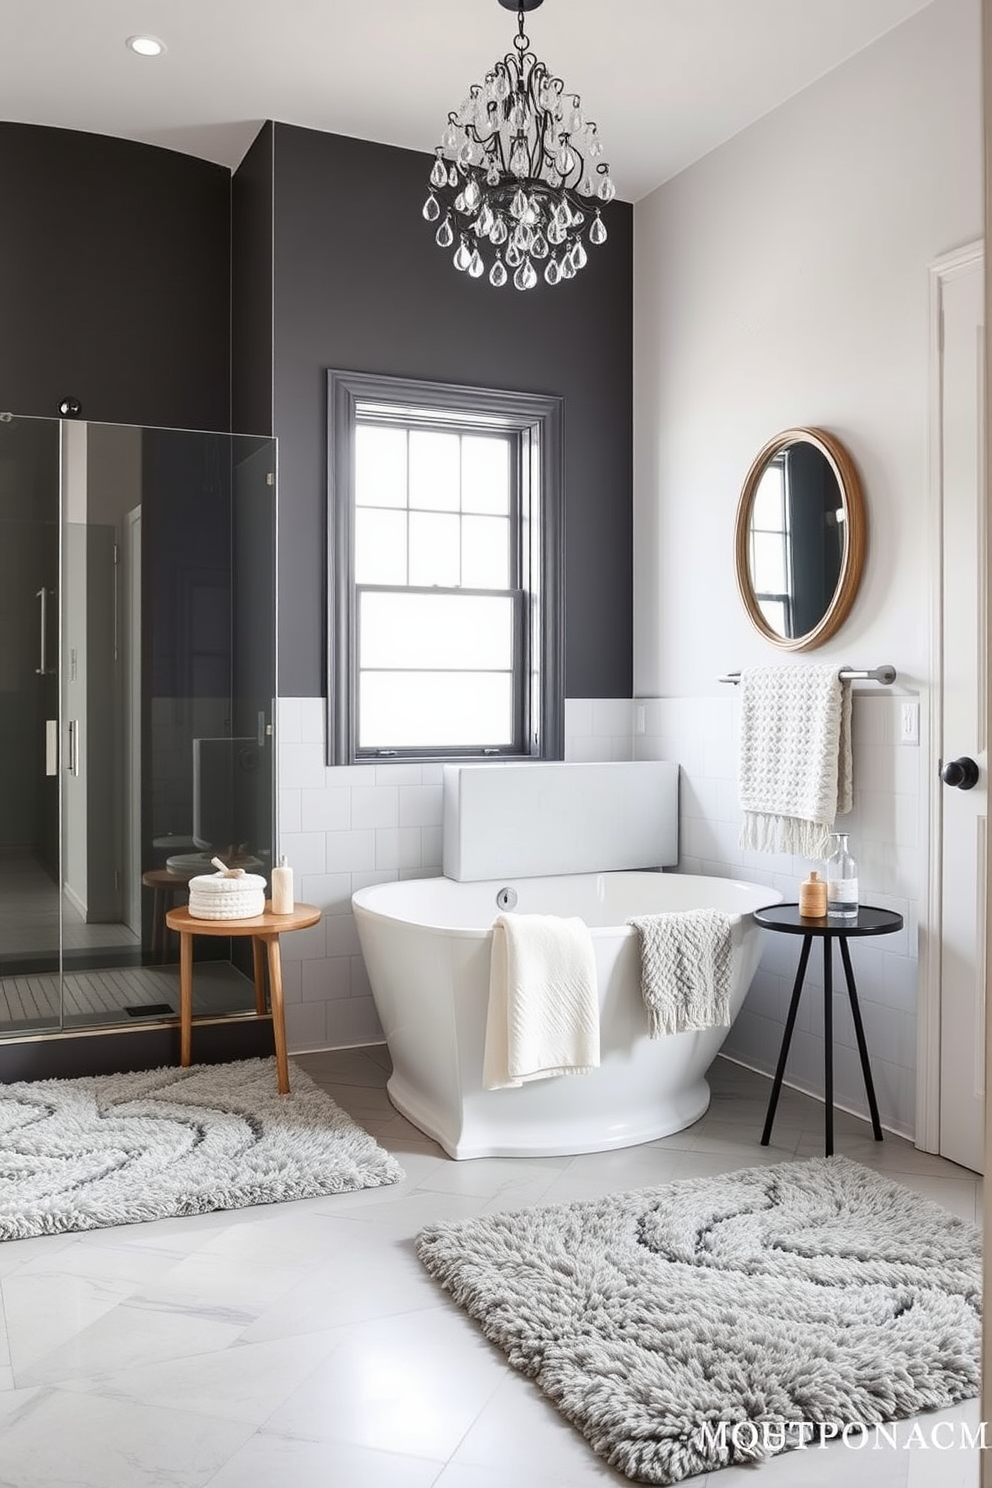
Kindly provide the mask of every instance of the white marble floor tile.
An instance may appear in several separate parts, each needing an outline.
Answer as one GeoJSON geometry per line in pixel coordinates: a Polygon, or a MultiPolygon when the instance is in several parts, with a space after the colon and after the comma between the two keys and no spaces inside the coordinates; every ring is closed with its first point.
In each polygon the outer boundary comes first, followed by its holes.
{"type": "Polygon", "coordinates": [[[274,1488],[277,1484],[290,1488],[382,1488],[433,1488],[444,1462],[361,1447],[337,1441],[311,1441],[266,1431],[257,1434],[237,1452],[210,1482],[209,1488],[274,1488]]]}
{"type": "MultiPolygon", "coordinates": [[[[82,1332],[119,1307],[140,1285],[136,1281],[105,1276],[81,1276],[72,1272],[64,1274],[48,1269],[29,1271],[24,1267],[15,1274],[0,1281],[0,1292],[6,1325],[9,1362],[19,1382],[27,1384],[26,1371],[46,1356],[58,1353],[82,1332]]],[[[39,1375],[34,1382],[51,1376],[39,1375]]]]}
{"type": "MultiPolygon", "coordinates": [[[[511,1483],[533,1488],[602,1488],[606,1485],[630,1485],[631,1480],[610,1470],[589,1448],[584,1448],[589,1460],[580,1467],[570,1452],[563,1453],[563,1461],[557,1465],[552,1460],[545,1460],[540,1469],[540,1477],[532,1477],[516,1468],[512,1477],[498,1459],[489,1466],[455,1460],[443,1469],[433,1488],[507,1488],[511,1483]]],[[[698,1478],[688,1483],[688,1488],[700,1488],[704,1480],[698,1478]]]]}
{"type": "Polygon", "coordinates": [[[359,1219],[326,1220],[327,1237],[324,1264],[301,1277],[300,1282],[244,1329],[242,1337],[245,1343],[337,1328],[400,1314],[447,1306],[446,1299],[416,1259],[413,1247],[413,1233],[399,1235],[385,1225],[368,1225],[359,1219]]]}
{"type": "Polygon", "coordinates": [[[583,1488],[595,1484],[629,1484],[630,1480],[613,1470],[592,1449],[579,1432],[557,1410],[534,1383],[511,1369],[460,1443],[451,1460],[453,1468],[501,1466],[506,1481],[539,1484],[562,1482],[572,1488],[583,1488]]]}
{"type": "Polygon", "coordinates": [[[268,1420],[267,1429],[312,1440],[334,1440],[395,1453],[447,1461],[507,1373],[504,1361],[461,1312],[437,1309],[380,1319],[340,1330],[341,1346],[268,1420]]]}
{"type": "Polygon", "coordinates": [[[0,1484],[8,1488],[137,1488],[141,1484],[175,1488],[202,1488],[251,1434],[252,1428],[241,1423],[163,1409],[154,1405],[110,1400],[56,1390],[39,1392],[19,1415],[6,1423],[0,1460],[0,1484]]]}
{"type": "Polygon", "coordinates": [[[220,1306],[205,1313],[194,1310],[174,1310],[170,1307],[143,1302],[140,1298],[131,1298],[79,1330],[60,1345],[20,1366],[15,1346],[12,1352],[12,1361],[18,1385],[48,1383],[122,1369],[163,1359],[180,1359],[222,1349],[240,1337],[250,1319],[228,1314],[220,1306]]]}
{"type": "Polygon", "coordinates": [[[0,1243],[0,1280],[14,1273],[32,1261],[41,1258],[45,1259],[72,1246],[79,1237],[72,1234],[43,1236],[20,1240],[10,1240],[0,1243]]]}
{"type": "Polygon", "coordinates": [[[316,1333],[257,1343],[238,1343],[217,1352],[138,1366],[117,1372],[97,1373],[59,1384],[61,1389],[135,1402],[153,1402],[160,1407],[234,1420],[260,1427],[342,1343],[337,1333],[316,1333]]]}

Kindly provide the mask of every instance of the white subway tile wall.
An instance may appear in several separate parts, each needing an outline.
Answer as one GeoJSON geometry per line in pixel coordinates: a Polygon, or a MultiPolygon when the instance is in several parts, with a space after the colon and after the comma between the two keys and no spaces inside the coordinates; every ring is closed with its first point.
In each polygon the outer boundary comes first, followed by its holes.
{"type": "MultiPolygon", "coordinates": [[[[291,1051],[298,1052],[367,1043],[382,1038],[351,910],[351,892],[370,883],[441,873],[441,766],[400,763],[329,767],[325,763],[325,703],[316,697],[278,699],[278,846],[294,869],[296,898],[320,907],[325,915],[318,926],[286,938],[283,949],[287,1036],[291,1051]]],[[[567,760],[632,759],[630,699],[567,700],[565,714],[567,760]]]]}
{"type": "MultiPolygon", "coordinates": [[[[915,1124],[916,1023],[919,905],[926,892],[919,823],[927,802],[921,796],[920,749],[899,743],[900,696],[881,691],[855,691],[853,715],[855,809],[837,823],[850,831],[850,846],[858,863],[861,900],[902,913],[906,925],[901,932],[874,940],[851,941],[850,947],[882,1123],[895,1132],[912,1136],[915,1124]]],[[[737,692],[728,686],[726,697],[634,699],[635,717],[645,725],[633,738],[634,758],[676,760],[681,767],[679,871],[741,877],[779,889],[788,901],[797,900],[799,884],[817,864],[802,858],[742,851],[738,845],[741,815],[737,791],[737,692]]],[[[800,941],[765,931],[762,960],[744,1006],[724,1046],[725,1053],[760,1071],[774,1072],[797,966],[800,941]]],[[[823,955],[816,946],[810,960],[786,1075],[789,1083],[813,1094],[823,1095],[823,955]]],[[[867,1116],[867,1105],[844,976],[835,959],[833,1008],[835,1097],[839,1104],[867,1116]]]]}
{"type": "MultiPolygon", "coordinates": [[[[291,1050],[298,1052],[372,1042],[382,1037],[351,913],[351,892],[372,883],[441,872],[441,766],[397,764],[326,767],[323,699],[279,699],[279,846],[295,869],[297,897],[325,911],[320,925],[287,938],[284,947],[287,1034],[291,1050]]],[[[920,843],[920,750],[898,743],[899,696],[858,691],[854,700],[855,808],[845,821],[859,868],[862,898],[904,914],[905,930],[876,941],[852,943],[851,949],[882,1119],[887,1128],[909,1136],[914,1130],[918,907],[924,885],[920,843]]],[[[737,694],[728,687],[726,696],[661,699],[578,699],[565,702],[566,760],[669,759],[681,764],[680,870],[766,882],[793,901],[812,864],[803,859],[741,851],[738,844],[741,815],[737,792],[737,694]]],[[[798,941],[769,933],[753,985],[724,1051],[758,1070],[773,1072],[797,964],[798,941]]],[[[787,1070],[789,1082],[816,1095],[823,1092],[822,959],[813,955],[787,1070]]],[[[834,978],[835,1091],[838,1102],[861,1114],[867,1111],[851,1016],[842,975],[834,978]]]]}

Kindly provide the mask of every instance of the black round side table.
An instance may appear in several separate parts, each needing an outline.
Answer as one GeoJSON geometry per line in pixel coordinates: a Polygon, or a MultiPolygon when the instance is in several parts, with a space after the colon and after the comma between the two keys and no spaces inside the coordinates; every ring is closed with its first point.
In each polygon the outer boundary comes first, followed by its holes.
{"type": "Polygon", "coordinates": [[[833,1154],[832,943],[838,942],[846,980],[874,1135],[879,1142],[883,1139],[856,987],[847,943],[850,938],[889,934],[903,928],[903,917],[894,911],[861,905],[856,916],[846,920],[828,916],[814,918],[800,916],[797,903],[775,905],[753,912],[754,922],[771,931],[803,936],[803,944],[760,1145],[768,1145],[781,1088],[811,948],[815,937],[823,940],[824,992],[825,1152],[826,1157],[833,1154]]]}

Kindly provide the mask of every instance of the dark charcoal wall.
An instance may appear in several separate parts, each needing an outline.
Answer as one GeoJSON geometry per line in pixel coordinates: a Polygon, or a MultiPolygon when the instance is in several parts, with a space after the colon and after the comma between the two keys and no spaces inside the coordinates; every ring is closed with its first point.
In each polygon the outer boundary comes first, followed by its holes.
{"type": "Polygon", "coordinates": [[[273,340],[273,124],[265,123],[232,179],[232,429],[244,433],[272,434],[273,366],[273,340]]]}
{"type": "Polygon", "coordinates": [[[573,282],[522,293],[508,286],[501,291],[457,273],[421,216],[430,156],[277,123],[274,127],[274,431],[279,438],[279,563],[280,695],[315,696],[325,691],[326,565],[325,475],[326,457],[325,370],[331,367],[564,395],[566,428],[566,692],[568,696],[629,696],[632,688],[632,208],[615,202],[604,215],[611,237],[573,282]]]}
{"type": "Polygon", "coordinates": [[[221,430],[230,429],[230,174],[226,169],[175,152],[108,137],[39,126],[2,123],[0,137],[0,408],[56,417],[60,398],[72,393],[82,401],[84,418],[102,421],[221,430]]]}

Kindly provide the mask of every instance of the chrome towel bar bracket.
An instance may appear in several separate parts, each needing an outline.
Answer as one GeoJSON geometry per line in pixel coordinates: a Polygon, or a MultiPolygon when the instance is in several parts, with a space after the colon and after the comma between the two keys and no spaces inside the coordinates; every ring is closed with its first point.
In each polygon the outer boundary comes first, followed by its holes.
{"type": "MultiPolygon", "coordinates": [[[[884,685],[891,685],[896,679],[897,675],[896,668],[888,663],[873,669],[858,669],[844,668],[839,671],[839,676],[842,681],[871,680],[884,685]]],[[[719,682],[737,684],[740,680],[740,672],[733,672],[719,678],[719,682]]]]}

